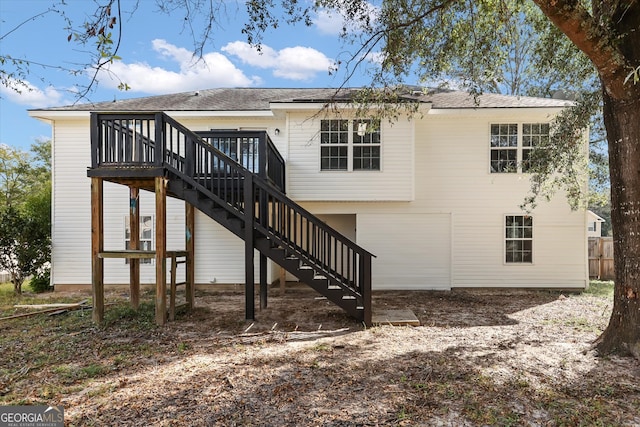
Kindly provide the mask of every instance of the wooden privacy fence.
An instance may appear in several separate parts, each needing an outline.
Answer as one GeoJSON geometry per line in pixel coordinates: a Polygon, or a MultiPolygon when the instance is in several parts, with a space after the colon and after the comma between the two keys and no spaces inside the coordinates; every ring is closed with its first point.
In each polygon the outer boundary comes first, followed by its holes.
{"type": "Polygon", "coordinates": [[[615,278],[614,265],[613,237],[589,237],[588,244],[589,274],[590,278],[593,278],[601,280],[612,280],[615,278]]]}

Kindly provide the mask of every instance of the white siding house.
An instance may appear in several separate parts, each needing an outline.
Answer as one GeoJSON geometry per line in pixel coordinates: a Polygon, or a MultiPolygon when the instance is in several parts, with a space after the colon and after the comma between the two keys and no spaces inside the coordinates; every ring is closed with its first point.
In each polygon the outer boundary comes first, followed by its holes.
{"type": "MultiPolygon", "coordinates": [[[[373,262],[373,289],[421,290],[472,287],[583,288],[588,285],[586,210],[572,211],[561,194],[527,214],[519,208],[529,190],[529,178],[522,164],[535,141],[548,135],[548,123],[565,106],[565,101],[535,98],[482,95],[479,105],[465,92],[433,91],[410,98],[422,103],[421,113],[410,119],[402,117],[393,122],[365,122],[355,118],[347,101],[339,105],[338,112],[322,110],[333,90],[311,89],[217,89],[198,92],[30,111],[31,116],[51,123],[53,134],[53,211],[52,282],[58,289],[67,285],[91,286],[91,262],[90,181],[86,174],[90,163],[90,111],[128,112],[161,110],[195,132],[216,129],[266,130],[286,162],[286,195],[375,255],[373,262]]],[[[196,284],[203,285],[244,283],[244,243],[204,214],[196,213],[196,284]]],[[[128,209],[128,188],[105,183],[105,249],[124,250],[128,209]]],[[[167,249],[184,249],[184,202],[173,198],[167,209],[167,249]]],[[[105,284],[128,284],[129,270],[123,259],[105,260],[105,284]]],[[[154,218],[154,194],[141,192],[140,215],[154,218]]],[[[141,282],[154,283],[156,271],[151,263],[141,265],[141,282]]],[[[269,281],[278,277],[278,268],[270,268],[269,281]]]]}
{"type": "Polygon", "coordinates": [[[602,224],[606,221],[601,217],[588,209],[587,214],[587,237],[602,237],[602,224]]]}

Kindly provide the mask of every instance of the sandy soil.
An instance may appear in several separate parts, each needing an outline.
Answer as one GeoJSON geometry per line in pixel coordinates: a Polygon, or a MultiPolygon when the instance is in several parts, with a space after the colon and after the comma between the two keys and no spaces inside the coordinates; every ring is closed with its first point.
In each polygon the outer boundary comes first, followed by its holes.
{"type": "Polygon", "coordinates": [[[165,327],[132,334],[115,326],[87,331],[87,345],[92,345],[96,360],[117,365],[117,355],[107,355],[96,342],[140,347],[140,355],[108,375],[83,383],[82,388],[59,398],[69,425],[194,426],[375,426],[398,425],[425,426],[526,425],[530,426],[581,425],[640,425],[640,366],[635,359],[596,356],[590,345],[607,323],[611,308],[610,300],[595,296],[525,291],[375,292],[373,309],[410,308],[420,319],[422,327],[380,326],[366,329],[310,290],[293,289],[282,296],[273,291],[267,309],[257,313],[256,322],[244,322],[244,294],[237,292],[198,293],[196,311],[183,314],[165,327]]]}

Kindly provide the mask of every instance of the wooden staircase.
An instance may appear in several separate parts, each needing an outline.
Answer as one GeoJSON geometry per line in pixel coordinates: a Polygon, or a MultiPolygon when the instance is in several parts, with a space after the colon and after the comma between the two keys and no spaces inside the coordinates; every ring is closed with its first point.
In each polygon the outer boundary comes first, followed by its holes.
{"type": "Polygon", "coordinates": [[[350,240],[287,197],[284,192],[284,162],[271,142],[265,132],[240,132],[222,135],[210,133],[204,139],[163,113],[92,113],[92,165],[88,175],[130,185],[138,179],[153,176],[165,176],[168,180],[168,194],[187,202],[245,241],[245,250],[247,277],[247,298],[253,298],[253,265],[252,252],[256,249],[344,310],[351,316],[367,324],[371,325],[371,262],[373,255],[350,240]],[[217,138],[255,138],[257,147],[249,165],[247,155],[239,162],[217,148],[217,138]]]}

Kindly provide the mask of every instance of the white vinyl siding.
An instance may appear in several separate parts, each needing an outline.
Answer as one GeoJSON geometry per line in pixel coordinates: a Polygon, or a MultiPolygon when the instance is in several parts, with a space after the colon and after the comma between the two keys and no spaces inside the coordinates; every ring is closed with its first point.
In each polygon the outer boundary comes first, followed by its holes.
{"type": "Polygon", "coordinates": [[[452,287],[584,287],[587,283],[586,242],[583,211],[571,212],[563,193],[559,192],[551,201],[540,203],[534,211],[535,225],[534,264],[521,264],[518,269],[504,263],[504,213],[516,213],[531,188],[526,175],[489,173],[487,169],[490,148],[484,136],[492,123],[541,123],[549,120],[549,113],[544,111],[514,111],[496,110],[493,117],[487,112],[460,116],[454,112],[438,114],[416,122],[416,157],[422,166],[416,169],[416,183],[425,183],[416,187],[416,201],[411,205],[452,212],[452,287]]]}
{"type": "Polygon", "coordinates": [[[373,290],[394,289],[408,290],[427,289],[449,290],[451,286],[451,252],[450,215],[429,213],[398,213],[394,215],[361,213],[357,217],[357,243],[376,255],[373,261],[373,284],[373,290]]]}
{"type": "Polygon", "coordinates": [[[413,122],[403,118],[391,125],[384,121],[380,124],[381,143],[380,148],[380,171],[342,171],[333,173],[333,171],[321,171],[321,155],[320,118],[309,118],[310,112],[291,112],[289,116],[289,149],[287,167],[287,194],[295,200],[304,201],[409,201],[413,199],[414,189],[414,160],[413,151],[414,147],[413,122]]]}
{"type": "Polygon", "coordinates": [[[91,236],[90,181],[86,176],[86,171],[90,163],[89,118],[85,120],[68,121],[53,126],[52,133],[53,184],[52,205],[52,280],[54,284],[91,284],[91,236]]]}
{"type": "MultiPolygon", "coordinates": [[[[557,194],[550,202],[540,203],[533,213],[534,227],[533,263],[523,263],[516,266],[505,263],[505,214],[520,215],[519,207],[530,188],[527,175],[490,172],[491,147],[488,140],[492,123],[532,124],[549,122],[551,111],[543,109],[497,109],[488,111],[470,110],[431,111],[410,121],[401,118],[393,124],[381,122],[380,171],[373,173],[349,172],[321,173],[319,119],[309,112],[291,111],[272,117],[177,119],[192,130],[266,128],[287,163],[287,195],[315,214],[328,215],[329,220],[355,217],[357,242],[378,257],[372,260],[374,289],[444,289],[459,287],[535,287],[578,288],[587,285],[586,238],[585,212],[571,212],[562,194],[557,194]]],[[[86,169],[90,164],[89,118],[77,121],[60,119],[54,127],[53,279],[55,284],[91,284],[90,179],[86,177],[86,169]]],[[[244,242],[201,213],[196,214],[196,283],[244,283],[244,242]]],[[[105,182],[105,249],[123,249],[123,219],[128,213],[128,188],[105,182]]],[[[167,249],[184,249],[184,203],[170,198],[167,210],[167,249]]],[[[120,260],[105,260],[106,284],[126,284],[129,280],[129,268],[120,260]]],[[[141,192],[141,215],[154,215],[154,193],[141,192]]],[[[142,282],[155,282],[155,268],[146,265],[141,267],[142,282]]],[[[277,268],[271,268],[269,278],[278,277],[277,268]]],[[[255,272],[257,280],[258,257],[256,253],[255,272]]]]}

